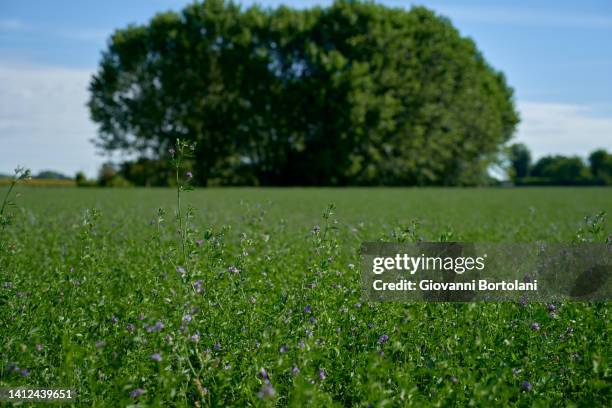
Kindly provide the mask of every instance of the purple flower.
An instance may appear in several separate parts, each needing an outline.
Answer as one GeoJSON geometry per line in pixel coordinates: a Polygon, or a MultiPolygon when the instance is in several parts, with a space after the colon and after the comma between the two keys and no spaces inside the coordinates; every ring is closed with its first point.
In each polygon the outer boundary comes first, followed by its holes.
{"type": "Polygon", "coordinates": [[[303,340],[300,340],[298,344],[298,346],[300,349],[304,349],[305,348],[305,344],[303,340]]]}
{"type": "Polygon", "coordinates": [[[557,308],[556,307],[554,304],[549,304],[547,305],[547,309],[549,312],[553,312],[556,311],[557,308]]]}
{"type": "Polygon", "coordinates": [[[571,335],[574,331],[574,330],[571,326],[566,329],[566,333],[567,335],[571,335]]]}
{"type": "Polygon", "coordinates": [[[531,391],[533,387],[532,388],[532,384],[528,381],[526,380],[522,382],[521,387],[524,391],[531,391]]]}
{"type": "Polygon", "coordinates": [[[130,394],[129,394],[131,398],[136,398],[143,394],[145,392],[144,389],[140,388],[137,388],[132,391],[131,390],[130,394]]]}
{"type": "Polygon", "coordinates": [[[130,323],[126,325],[126,329],[129,333],[133,333],[135,331],[135,327],[134,324],[130,323]]]}
{"type": "Polygon", "coordinates": [[[309,320],[311,323],[312,324],[316,324],[317,321],[316,320],[314,317],[315,316],[311,316],[309,320]]]}
{"type": "Polygon", "coordinates": [[[522,296],[519,300],[519,305],[522,307],[526,307],[527,303],[527,298],[524,296],[522,296]]]}
{"type": "Polygon", "coordinates": [[[199,342],[200,338],[200,334],[201,333],[197,332],[191,336],[191,340],[196,343],[199,342]]]}
{"type": "Polygon", "coordinates": [[[226,370],[230,370],[231,369],[231,365],[230,363],[226,363],[224,366],[225,371],[226,370]]]}
{"type": "Polygon", "coordinates": [[[385,334],[381,336],[380,336],[378,340],[378,344],[382,344],[381,345],[385,343],[389,340],[389,336],[385,334]]]}
{"type": "Polygon", "coordinates": [[[190,314],[186,314],[183,318],[183,322],[188,323],[192,321],[192,316],[190,314]]]}
{"type": "Polygon", "coordinates": [[[188,171],[186,174],[186,175],[189,179],[193,178],[193,175],[191,171],[188,171]]]}
{"type": "Polygon", "coordinates": [[[312,311],[311,305],[309,303],[304,309],[304,313],[311,313],[312,311]]]}
{"type": "Polygon", "coordinates": [[[142,313],[138,318],[138,320],[142,321],[143,319],[144,321],[145,317],[142,313]]]}
{"type": "Polygon", "coordinates": [[[26,377],[28,377],[30,373],[28,369],[25,368],[20,371],[21,376],[26,377]]]}
{"type": "Polygon", "coordinates": [[[539,323],[535,322],[531,324],[531,329],[534,331],[539,331],[540,329],[540,327],[539,323]]]}
{"type": "Polygon", "coordinates": [[[257,375],[261,378],[265,380],[269,380],[269,376],[266,370],[262,367],[257,375]]]}
{"type": "Polygon", "coordinates": [[[220,343],[216,343],[213,345],[213,349],[218,351],[219,349],[220,351],[221,347],[220,343]]]}
{"type": "Polygon", "coordinates": [[[265,383],[262,387],[257,396],[261,399],[271,398],[275,395],[275,391],[273,387],[269,384],[265,383]]]}
{"type": "Polygon", "coordinates": [[[41,344],[37,344],[35,347],[37,351],[42,351],[44,348],[45,347],[41,344]]]}
{"type": "Polygon", "coordinates": [[[279,350],[281,354],[282,353],[285,353],[287,350],[287,346],[285,345],[281,345],[279,350]]]}
{"type": "Polygon", "coordinates": [[[194,282],[193,286],[197,293],[201,293],[203,290],[202,285],[203,287],[203,281],[201,280],[196,280],[198,281],[194,282]]]}
{"type": "Polygon", "coordinates": [[[237,274],[239,273],[239,270],[233,265],[228,268],[228,271],[232,273],[237,274]]]}
{"type": "Polygon", "coordinates": [[[177,266],[176,268],[176,272],[180,273],[182,275],[186,273],[184,272],[186,272],[184,268],[180,266],[177,266]]]}
{"type": "Polygon", "coordinates": [[[165,327],[162,321],[157,321],[155,325],[155,327],[156,331],[160,331],[161,330],[165,327]]]}
{"type": "Polygon", "coordinates": [[[162,357],[160,353],[155,353],[150,356],[152,361],[160,362],[162,361],[162,357]]]}
{"type": "Polygon", "coordinates": [[[111,320],[111,322],[115,324],[118,323],[118,318],[116,316],[112,316],[110,320],[111,320]]]}
{"type": "Polygon", "coordinates": [[[300,368],[295,365],[294,365],[291,371],[292,373],[292,375],[297,376],[300,372],[300,368]]]}
{"type": "Polygon", "coordinates": [[[325,380],[327,376],[327,374],[325,370],[324,369],[320,369],[319,372],[319,377],[321,380],[325,380]]]}

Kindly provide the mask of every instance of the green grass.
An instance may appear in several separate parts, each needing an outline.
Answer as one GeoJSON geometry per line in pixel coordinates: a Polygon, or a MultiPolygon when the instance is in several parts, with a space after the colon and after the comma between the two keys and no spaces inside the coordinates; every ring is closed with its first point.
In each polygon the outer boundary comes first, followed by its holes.
{"type": "MultiPolygon", "coordinates": [[[[403,304],[369,303],[360,299],[358,250],[362,242],[425,239],[482,242],[575,242],[580,231],[585,231],[584,217],[604,211],[612,214],[612,189],[595,188],[497,189],[210,189],[187,193],[182,198],[195,209],[187,239],[188,259],[182,259],[174,217],[175,191],[161,189],[22,188],[14,223],[4,231],[0,268],[0,386],[69,387],[78,391],[77,406],[113,407],[138,404],[154,406],[424,406],[504,406],[610,406],[610,303],[558,303],[556,317],[551,317],[545,304],[403,304]],[[330,202],[337,208],[327,219],[322,216],[330,202]],[[165,221],[158,223],[157,208],[166,209],[165,221]],[[129,397],[136,387],[146,391],[138,398],[129,397]],[[273,394],[259,371],[267,371],[273,394]],[[22,376],[15,366],[29,370],[29,376],[22,376]],[[385,333],[390,339],[382,345],[377,341],[385,333]],[[161,353],[161,362],[150,359],[154,353],[161,353]],[[540,323],[540,331],[530,329],[533,322],[540,323]],[[523,381],[531,383],[531,390],[523,389],[523,381]],[[201,279],[201,292],[193,283],[201,279]],[[151,330],[160,321],[164,328],[151,330]],[[199,342],[191,338],[199,331],[199,342]]],[[[609,222],[598,236],[581,233],[582,239],[602,240],[609,235],[609,222]]]]}

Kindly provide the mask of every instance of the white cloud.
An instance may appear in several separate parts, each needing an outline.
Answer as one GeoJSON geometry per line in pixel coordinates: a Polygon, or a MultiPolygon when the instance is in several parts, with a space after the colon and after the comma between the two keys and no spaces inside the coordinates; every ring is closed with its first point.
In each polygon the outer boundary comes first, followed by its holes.
{"type": "Polygon", "coordinates": [[[92,177],[104,158],[98,156],[90,140],[96,136],[96,126],[90,121],[88,111],[85,105],[88,97],[87,89],[92,71],[75,69],[0,63],[0,144],[2,151],[0,158],[0,172],[9,172],[17,165],[29,166],[35,172],[44,169],[58,170],[71,175],[80,170],[84,171],[92,177]]]}
{"type": "Polygon", "coordinates": [[[27,28],[27,25],[25,24],[21,21],[16,19],[0,19],[0,30],[5,31],[12,31],[21,30],[27,28]]]}
{"type": "Polygon", "coordinates": [[[518,106],[521,116],[521,122],[519,126],[516,141],[525,143],[530,149],[535,158],[550,154],[577,155],[586,158],[590,152],[598,148],[605,148],[612,151],[612,115],[603,116],[596,114],[595,110],[588,106],[555,103],[531,102],[519,102],[518,106]]]}

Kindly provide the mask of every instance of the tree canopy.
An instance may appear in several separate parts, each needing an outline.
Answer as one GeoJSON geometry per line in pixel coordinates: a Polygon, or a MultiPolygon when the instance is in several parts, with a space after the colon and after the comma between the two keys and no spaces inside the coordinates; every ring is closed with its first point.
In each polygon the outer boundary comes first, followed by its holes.
{"type": "Polygon", "coordinates": [[[598,149],[592,152],[588,158],[589,166],[586,165],[582,158],[575,156],[552,155],[542,156],[532,166],[531,159],[531,154],[527,146],[521,143],[517,143],[508,147],[506,151],[508,166],[508,175],[513,182],[518,185],[612,185],[612,155],[604,149],[598,149]]]}
{"type": "Polygon", "coordinates": [[[99,127],[98,147],[108,151],[120,150],[139,154],[146,161],[163,160],[176,138],[197,142],[194,176],[199,184],[318,185],[447,185],[479,183],[500,147],[510,139],[518,122],[511,91],[502,73],[490,67],[472,40],[461,36],[448,20],[421,6],[407,10],[354,1],[337,1],[328,7],[299,10],[284,7],[263,9],[257,6],[246,8],[221,0],[208,0],[187,6],[183,11],[159,13],[147,24],[118,29],[111,37],[90,87],[89,111],[99,127]]]}
{"type": "Polygon", "coordinates": [[[508,154],[510,162],[512,174],[510,175],[513,180],[520,179],[528,176],[531,169],[531,154],[528,148],[525,144],[521,143],[516,143],[509,146],[508,150],[508,154]]]}

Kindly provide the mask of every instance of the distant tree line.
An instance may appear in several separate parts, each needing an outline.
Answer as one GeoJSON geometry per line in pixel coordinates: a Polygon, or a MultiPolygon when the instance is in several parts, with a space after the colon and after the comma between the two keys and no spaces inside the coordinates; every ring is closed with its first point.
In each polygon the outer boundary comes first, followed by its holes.
{"type": "Polygon", "coordinates": [[[582,158],[575,156],[570,157],[559,155],[541,157],[538,161],[532,163],[530,150],[523,144],[519,143],[509,146],[508,153],[510,165],[510,177],[516,185],[612,185],[612,155],[603,149],[593,151],[588,158],[588,164],[584,162],[582,158]]]}
{"type": "Polygon", "coordinates": [[[149,23],[118,29],[112,36],[90,85],[89,110],[100,131],[96,143],[102,150],[127,152],[139,158],[112,169],[123,179],[135,185],[167,185],[171,182],[166,161],[169,147],[179,138],[197,143],[192,168],[197,185],[475,185],[489,181],[487,169],[513,134],[519,119],[513,103],[513,93],[502,73],[490,67],[471,39],[462,37],[450,21],[421,6],[407,10],[357,1],[337,1],[328,7],[304,9],[251,7],[246,9],[224,0],[208,0],[187,6],[183,11],[159,13],[149,23]]]}
{"type": "MultiPolygon", "coordinates": [[[[43,170],[33,175],[32,174],[32,179],[47,180],[72,180],[72,178],[60,172],[52,170],[43,170]]],[[[5,174],[0,174],[0,179],[11,178],[12,176],[5,174]]]]}

